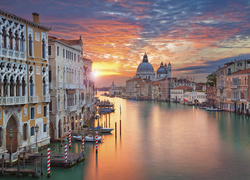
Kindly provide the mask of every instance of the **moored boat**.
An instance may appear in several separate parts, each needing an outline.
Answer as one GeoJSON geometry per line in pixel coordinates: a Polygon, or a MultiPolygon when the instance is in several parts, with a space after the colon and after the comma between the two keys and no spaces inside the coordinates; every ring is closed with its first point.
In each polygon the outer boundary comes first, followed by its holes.
{"type": "MultiPolygon", "coordinates": [[[[95,142],[96,141],[95,136],[93,139],[93,136],[85,136],[85,141],[88,142],[95,142]]],[[[74,139],[78,141],[82,141],[82,136],[73,136],[73,140],[74,139]]],[[[101,141],[101,136],[98,136],[97,140],[100,141],[101,141]]]]}
{"type": "MultiPolygon", "coordinates": [[[[109,133],[115,129],[111,128],[107,128],[99,126],[98,128],[96,127],[94,128],[95,132],[97,129],[100,130],[101,133],[109,133]]],[[[92,131],[92,128],[90,128],[90,131],[92,131]]]]}

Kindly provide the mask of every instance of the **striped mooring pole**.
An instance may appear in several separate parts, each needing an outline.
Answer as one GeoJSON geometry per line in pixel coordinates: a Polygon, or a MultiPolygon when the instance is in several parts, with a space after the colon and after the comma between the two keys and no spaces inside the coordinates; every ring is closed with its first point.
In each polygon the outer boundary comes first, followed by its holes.
{"type": "Polygon", "coordinates": [[[98,150],[98,131],[96,131],[96,138],[95,136],[96,142],[96,154],[98,150]]]}
{"type": "Polygon", "coordinates": [[[50,148],[48,148],[47,151],[47,177],[50,177],[50,148]]]}
{"type": "Polygon", "coordinates": [[[84,154],[84,133],[82,133],[82,154],[84,154]]]}
{"type": "Polygon", "coordinates": [[[69,131],[69,148],[71,148],[71,128],[69,131]]]}
{"type": "Polygon", "coordinates": [[[67,162],[67,139],[65,139],[65,144],[64,149],[65,151],[64,150],[65,156],[65,162],[67,162]]]}

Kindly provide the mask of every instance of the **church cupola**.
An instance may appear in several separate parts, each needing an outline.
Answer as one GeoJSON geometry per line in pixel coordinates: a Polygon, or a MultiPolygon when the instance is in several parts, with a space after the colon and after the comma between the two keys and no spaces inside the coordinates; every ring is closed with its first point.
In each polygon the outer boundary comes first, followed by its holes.
{"type": "Polygon", "coordinates": [[[143,58],[143,62],[147,62],[148,64],[148,58],[146,52],[145,53],[143,58]]]}

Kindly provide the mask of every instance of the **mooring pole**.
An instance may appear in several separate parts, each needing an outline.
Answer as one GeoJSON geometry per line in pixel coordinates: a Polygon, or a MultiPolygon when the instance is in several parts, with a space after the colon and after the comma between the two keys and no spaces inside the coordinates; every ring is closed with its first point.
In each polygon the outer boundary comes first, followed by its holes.
{"type": "Polygon", "coordinates": [[[23,154],[23,169],[25,169],[25,151],[23,154]]]}
{"type": "Polygon", "coordinates": [[[41,176],[43,176],[43,153],[41,153],[41,176]]]}
{"type": "Polygon", "coordinates": [[[47,151],[47,177],[50,177],[50,148],[48,148],[47,151]]]}
{"type": "Polygon", "coordinates": [[[121,119],[120,121],[120,136],[121,134],[121,119]]]}
{"type": "Polygon", "coordinates": [[[35,177],[37,177],[37,158],[35,158],[35,177]]]}
{"type": "Polygon", "coordinates": [[[20,166],[20,155],[18,155],[18,164],[17,175],[19,178],[20,166]]]}
{"type": "Polygon", "coordinates": [[[117,122],[115,122],[115,139],[117,136],[117,122]]]}
{"type": "Polygon", "coordinates": [[[4,154],[2,154],[2,176],[4,173],[4,154]]]}

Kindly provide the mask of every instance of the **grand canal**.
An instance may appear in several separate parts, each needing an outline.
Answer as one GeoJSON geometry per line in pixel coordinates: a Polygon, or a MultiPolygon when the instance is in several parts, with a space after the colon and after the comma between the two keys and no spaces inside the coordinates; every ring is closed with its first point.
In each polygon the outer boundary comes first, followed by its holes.
{"type": "MultiPolygon", "coordinates": [[[[120,104],[122,110],[121,114],[122,128],[122,133],[118,132],[117,138],[115,138],[115,133],[103,135],[104,141],[99,144],[98,153],[95,153],[95,148],[92,143],[87,143],[85,147],[86,153],[86,160],[71,169],[51,168],[51,179],[55,179],[68,180],[73,179],[78,180],[107,179],[111,180],[116,179],[158,179],[249,179],[250,175],[250,125],[249,118],[242,115],[226,112],[208,112],[194,107],[171,103],[139,101],[132,101],[119,98],[110,98],[109,100],[115,103],[116,112],[111,114],[110,119],[110,127],[114,127],[116,121],[119,128],[120,112],[120,104]]],[[[63,151],[59,144],[51,144],[52,151],[63,151]]],[[[81,142],[72,144],[75,146],[71,151],[80,151],[81,142]]],[[[105,123],[106,117],[100,116],[100,123],[105,123]]],[[[5,176],[0,179],[15,179],[15,177],[5,176]]],[[[31,177],[19,178],[22,179],[34,179],[31,177]]],[[[109,98],[100,96],[100,100],[109,98]]],[[[46,179],[46,174],[39,179],[46,179]]]]}

